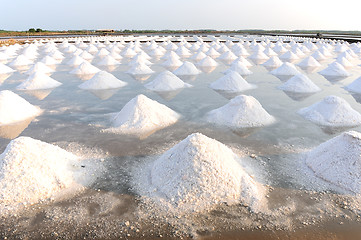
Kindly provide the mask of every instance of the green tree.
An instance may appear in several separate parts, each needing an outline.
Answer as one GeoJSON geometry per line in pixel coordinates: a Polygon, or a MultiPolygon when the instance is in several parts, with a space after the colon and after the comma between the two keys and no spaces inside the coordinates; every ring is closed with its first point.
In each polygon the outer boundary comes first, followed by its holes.
{"type": "Polygon", "coordinates": [[[34,28],[30,28],[28,31],[31,33],[34,33],[36,30],[34,28]]]}
{"type": "Polygon", "coordinates": [[[36,32],[43,32],[43,30],[39,28],[38,29],[37,27],[36,32]]]}

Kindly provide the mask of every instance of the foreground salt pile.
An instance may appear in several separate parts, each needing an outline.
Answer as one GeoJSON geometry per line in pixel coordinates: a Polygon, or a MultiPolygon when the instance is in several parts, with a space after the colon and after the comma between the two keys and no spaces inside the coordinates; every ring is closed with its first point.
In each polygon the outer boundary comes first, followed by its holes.
{"type": "Polygon", "coordinates": [[[298,74],[291,78],[286,82],[280,86],[278,88],[282,90],[290,92],[303,93],[311,93],[321,91],[321,89],[310,80],[307,76],[302,74],[298,74]]]}
{"type": "Polygon", "coordinates": [[[16,87],[17,89],[22,90],[31,90],[50,89],[55,88],[63,84],[59,82],[48,76],[46,73],[42,72],[36,72],[32,74],[25,81],[16,87]]]}
{"type": "Polygon", "coordinates": [[[240,128],[244,128],[259,127],[269,125],[275,122],[275,118],[266,112],[266,111],[258,101],[252,96],[241,95],[234,98],[227,104],[222,107],[213,110],[207,113],[207,121],[214,123],[218,125],[224,125],[231,128],[235,129],[240,128]]]}
{"type": "Polygon", "coordinates": [[[32,105],[24,99],[16,94],[12,92],[7,90],[0,91],[0,125],[11,124],[25,120],[29,118],[35,117],[41,114],[42,112],[40,108],[32,105]]]}
{"type": "Polygon", "coordinates": [[[311,151],[306,156],[306,163],[315,173],[319,177],[346,190],[350,191],[357,194],[361,194],[361,133],[354,131],[349,131],[331,139],[320,145],[311,151]]]}
{"type": "Polygon", "coordinates": [[[43,201],[55,196],[55,194],[64,189],[70,188],[76,184],[74,178],[75,176],[82,168],[76,156],[56,146],[28,137],[19,137],[9,143],[5,150],[0,156],[0,213],[7,210],[17,209],[17,207],[33,204],[43,201]]]}
{"type": "Polygon", "coordinates": [[[199,133],[194,133],[167,151],[156,160],[149,164],[146,182],[140,180],[138,190],[141,195],[149,197],[162,208],[175,212],[198,212],[210,209],[216,205],[221,203],[236,204],[240,203],[250,207],[254,212],[262,211],[265,207],[265,189],[259,184],[252,179],[239,163],[237,155],[229,148],[223,144],[213,139],[207,137],[199,133]]]}
{"type": "Polygon", "coordinates": [[[109,129],[109,131],[114,132],[125,134],[129,134],[140,135],[149,133],[169,126],[177,122],[180,117],[180,115],[171,109],[166,106],[155,101],[141,94],[129,101],[121,110],[112,120],[112,124],[113,128],[109,129]]]}
{"type": "Polygon", "coordinates": [[[234,71],[229,71],[226,75],[220,78],[214,82],[210,84],[211,89],[226,91],[235,92],[239,92],[251,89],[256,88],[256,86],[248,83],[238,72],[234,71]]]}
{"type": "Polygon", "coordinates": [[[91,79],[79,85],[79,88],[84,89],[92,90],[109,89],[120,88],[128,84],[118,79],[113,75],[105,71],[99,71],[101,72],[96,73],[91,79]]]}
{"type": "Polygon", "coordinates": [[[320,125],[332,127],[348,127],[357,126],[361,124],[361,114],[356,111],[343,99],[339,97],[335,96],[328,96],[321,101],[314,104],[308,107],[299,110],[298,113],[308,120],[320,125]]]}
{"type": "Polygon", "coordinates": [[[170,91],[193,86],[191,85],[186,83],[182,81],[182,80],[172,73],[168,71],[161,72],[154,80],[144,85],[147,88],[154,91],[170,91]]]}

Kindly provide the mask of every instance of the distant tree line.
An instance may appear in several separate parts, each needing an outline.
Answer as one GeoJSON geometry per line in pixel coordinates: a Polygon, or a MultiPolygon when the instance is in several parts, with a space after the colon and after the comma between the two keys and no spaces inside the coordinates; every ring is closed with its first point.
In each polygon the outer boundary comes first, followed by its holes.
{"type": "Polygon", "coordinates": [[[36,28],[31,28],[27,31],[30,33],[33,33],[38,32],[36,33],[43,32],[45,31],[40,28],[34,29],[36,28]]]}

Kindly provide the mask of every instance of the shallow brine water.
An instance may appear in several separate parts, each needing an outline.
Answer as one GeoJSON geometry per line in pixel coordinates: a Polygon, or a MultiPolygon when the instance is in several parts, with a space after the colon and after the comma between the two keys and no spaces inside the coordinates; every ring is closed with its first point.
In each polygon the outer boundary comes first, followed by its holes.
{"type": "MultiPolygon", "coordinates": [[[[197,236],[201,238],[268,239],[345,239],[361,239],[359,205],[356,198],[348,194],[337,194],[338,189],[316,178],[303,162],[302,153],[339,134],[345,129],[324,129],[302,118],[297,112],[301,108],[307,107],[330,95],[343,97],[356,111],[361,112],[360,97],[351,94],[343,88],[361,75],[360,66],[348,69],[352,75],[337,82],[328,80],[316,72],[333,62],[336,55],[322,62],[322,66],[311,72],[301,71],[323,90],[309,96],[288,94],[276,88],[285,81],[270,74],[268,69],[258,64],[249,69],[254,73],[245,79],[258,87],[242,93],[256,98],[268,112],[278,120],[275,124],[261,128],[233,131],[225,127],[217,127],[205,121],[205,114],[228,103],[231,96],[209,89],[209,84],[221,77],[230,65],[218,60],[219,66],[209,73],[204,72],[191,79],[184,79],[194,87],[167,94],[160,94],[147,90],[143,85],[165,70],[160,64],[164,61],[153,58],[151,68],[156,72],[145,80],[137,79],[125,73],[129,68],[127,59],[122,59],[122,64],[112,69],[102,68],[129,85],[116,90],[88,91],[77,88],[84,80],[68,73],[74,68],[64,64],[71,58],[69,53],[51,77],[64,84],[51,91],[19,91],[14,88],[28,77],[22,71],[14,73],[1,84],[0,90],[11,90],[45,111],[26,126],[28,122],[13,129],[2,129],[0,142],[1,152],[15,135],[27,136],[57,145],[73,153],[101,159],[105,170],[91,187],[74,196],[66,196],[56,200],[35,205],[4,219],[0,225],[0,237],[61,238],[117,238],[192,237],[197,236]],[[218,205],[212,211],[177,216],[161,212],[139,196],[132,186],[132,172],[157,157],[165,151],[194,132],[200,132],[225,144],[244,157],[244,166],[257,181],[270,187],[272,191],[267,195],[270,211],[266,214],[253,213],[244,205],[218,205]],[[182,115],[181,120],[174,125],[140,138],[101,131],[109,127],[110,113],[119,112],[126,103],[139,94],[143,94],[167,106],[182,115]]],[[[99,60],[95,59],[92,64],[96,65],[99,60]]],[[[360,127],[353,130],[361,131],[360,127]]],[[[46,55],[41,54],[38,59],[46,55]]]]}

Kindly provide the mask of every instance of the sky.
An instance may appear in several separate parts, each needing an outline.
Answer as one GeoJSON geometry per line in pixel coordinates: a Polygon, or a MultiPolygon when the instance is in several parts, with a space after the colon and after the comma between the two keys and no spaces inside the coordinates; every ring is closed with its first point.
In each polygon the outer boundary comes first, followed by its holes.
{"type": "Polygon", "coordinates": [[[356,30],[361,31],[361,0],[345,0],[341,1],[329,0],[301,0],[297,1],[291,0],[220,0],[61,0],[57,1],[49,0],[0,0],[1,5],[0,24],[0,30],[27,30],[31,28],[39,28],[49,30],[113,29],[118,30],[128,29],[133,30],[163,30],[167,29],[174,30],[187,30],[206,29],[227,30],[250,29],[281,30],[356,30]]]}

